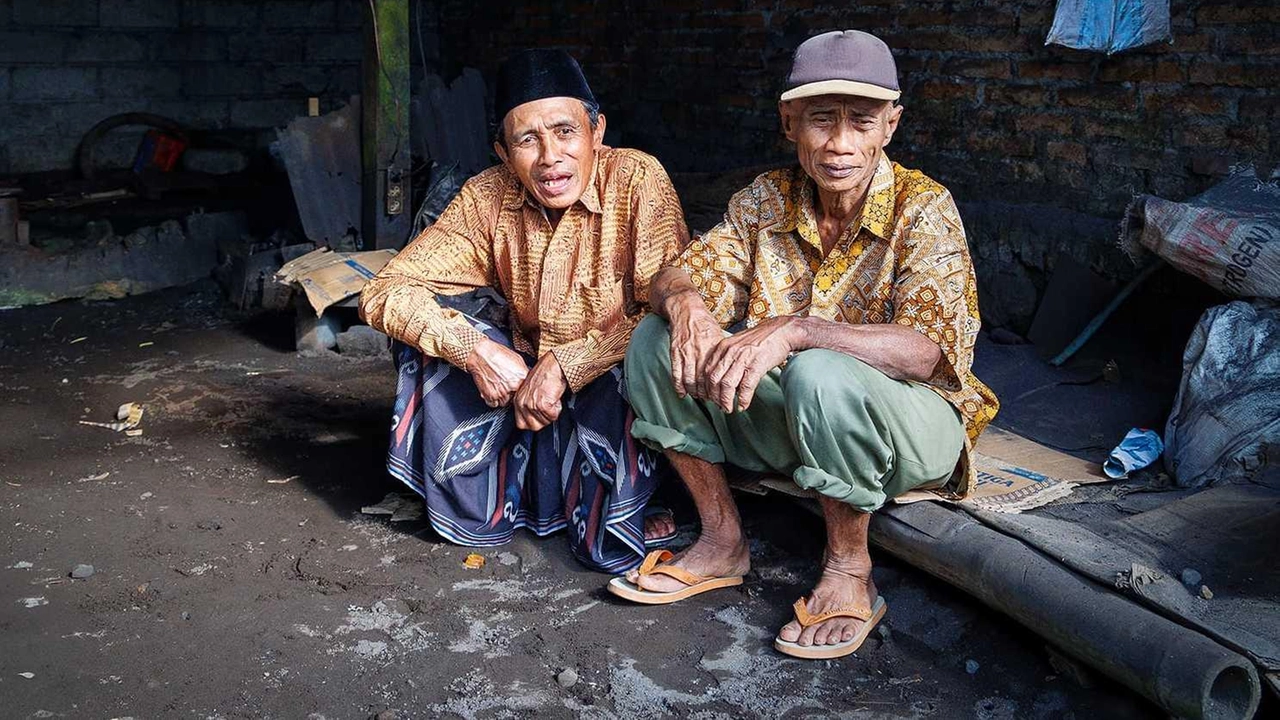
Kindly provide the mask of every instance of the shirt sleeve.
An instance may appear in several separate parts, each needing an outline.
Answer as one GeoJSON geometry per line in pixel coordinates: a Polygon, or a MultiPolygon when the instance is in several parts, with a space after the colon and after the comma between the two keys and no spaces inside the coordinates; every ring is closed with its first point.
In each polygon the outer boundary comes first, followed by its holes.
{"type": "Polygon", "coordinates": [[[916,199],[918,209],[899,256],[893,293],[893,322],[914,329],[936,343],[942,351],[942,357],[927,384],[952,392],[961,390],[961,379],[970,371],[979,325],[975,278],[963,226],[957,209],[949,193],[938,194],[930,192],[916,199]]]}
{"type": "Polygon", "coordinates": [[[391,261],[366,285],[361,294],[360,312],[365,321],[385,334],[415,347],[428,356],[442,358],[461,369],[472,349],[485,337],[457,311],[439,306],[437,295],[452,295],[495,284],[490,238],[498,196],[498,189],[476,178],[469,181],[436,222],[425,230],[391,261]]]}
{"type": "Polygon", "coordinates": [[[754,234],[742,211],[752,203],[750,187],[735,194],[721,223],[697,238],[680,254],[675,265],[686,272],[694,286],[702,296],[711,314],[724,329],[744,318],[749,295],[752,257],[749,240],[754,234]]]}
{"type": "Polygon", "coordinates": [[[670,263],[689,242],[689,234],[679,199],[665,170],[654,161],[636,180],[631,197],[631,229],[632,265],[624,282],[632,285],[633,307],[623,309],[623,317],[615,327],[606,331],[590,330],[586,337],[552,349],[573,391],[577,392],[623,359],[632,333],[648,310],[650,282],[659,269],[670,263]]]}

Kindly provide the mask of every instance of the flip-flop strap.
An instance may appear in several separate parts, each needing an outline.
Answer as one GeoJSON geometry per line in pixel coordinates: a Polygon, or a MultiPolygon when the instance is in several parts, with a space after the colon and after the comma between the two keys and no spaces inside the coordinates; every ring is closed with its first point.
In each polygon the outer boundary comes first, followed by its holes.
{"type": "Polygon", "coordinates": [[[675,566],[660,564],[672,559],[675,554],[668,550],[657,550],[648,554],[637,571],[640,576],[653,575],[665,575],[691,586],[704,582],[706,579],[675,566]]]}
{"type": "Polygon", "coordinates": [[[872,608],[842,608],[815,615],[808,611],[806,599],[802,597],[795,602],[793,606],[795,617],[803,629],[836,617],[847,617],[863,621],[869,621],[873,616],[872,608]]]}

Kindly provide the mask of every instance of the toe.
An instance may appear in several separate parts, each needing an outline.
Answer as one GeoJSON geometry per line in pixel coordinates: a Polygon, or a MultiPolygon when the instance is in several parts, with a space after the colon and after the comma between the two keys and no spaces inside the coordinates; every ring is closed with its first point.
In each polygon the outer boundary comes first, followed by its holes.
{"type": "Polygon", "coordinates": [[[801,628],[798,622],[794,620],[785,625],[780,631],[779,636],[784,640],[788,642],[795,642],[801,634],[801,628]]]}
{"type": "Polygon", "coordinates": [[[803,629],[797,643],[802,646],[809,646],[813,645],[816,632],[818,628],[814,626],[810,626],[810,627],[803,629]]]}

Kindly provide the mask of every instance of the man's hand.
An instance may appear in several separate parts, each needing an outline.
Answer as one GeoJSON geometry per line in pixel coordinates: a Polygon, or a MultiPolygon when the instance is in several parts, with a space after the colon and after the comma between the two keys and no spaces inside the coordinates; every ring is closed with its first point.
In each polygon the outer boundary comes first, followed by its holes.
{"type": "Polygon", "coordinates": [[[558,361],[553,353],[547,351],[537,362],[528,376],[515,394],[514,405],[517,428],[527,430],[538,431],[557,420],[562,410],[562,398],[568,387],[568,382],[558,361]]]}
{"type": "Polygon", "coordinates": [[[723,339],[724,335],[718,323],[706,308],[700,295],[694,291],[670,298],[666,308],[670,324],[672,381],[679,397],[690,395],[696,398],[707,398],[706,370],[708,357],[712,350],[723,339]]]}
{"type": "Polygon", "coordinates": [[[779,366],[796,347],[794,317],[773,317],[754,327],[723,339],[712,350],[706,360],[705,371],[709,394],[704,397],[728,413],[735,412],[734,402],[737,395],[737,410],[745,410],[749,407],[758,383],[772,369],[779,366]]]}
{"type": "Polygon", "coordinates": [[[484,401],[492,408],[504,406],[510,402],[529,374],[529,370],[523,358],[513,350],[486,338],[476,345],[467,357],[465,370],[471,375],[484,401]]]}

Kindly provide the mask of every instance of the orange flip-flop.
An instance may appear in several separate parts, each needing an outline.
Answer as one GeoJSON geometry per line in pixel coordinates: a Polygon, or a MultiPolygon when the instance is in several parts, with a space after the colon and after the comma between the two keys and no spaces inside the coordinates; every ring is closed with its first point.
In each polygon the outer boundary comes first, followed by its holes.
{"type": "Polygon", "coordinates": [[[834,659],[854,653],[863,643],[887,611],[887,605],[882,597],[878,597],[872,607],[839,609],[813,616],[808,610],[805,597],[797,600],[793,607],[796,619],[803,629],[837,617],[847,617],[865,621],[858,633],[850,640],[831,645],[814,645],[804,646],[783,639],[779,636],[775,638],[774,646],[781,653],[802,659],[834,659]]]}
{"type": "Polygon", "coordinates": [[[708,578],[696,575],[675,566],[662,564],[672,559],[674,555],[670,550],[658,550],[648,554],[638,570],[640,576],[655,575],[664,575],[684,583],[687,587],[675,591],[657,592],[646,590],[628,581],[622,576],[611,579],[607,587],[609,592],[630,601],[643,604],[667,604],[679,601],[711,590],[741,585],[743,581],[742,576],[708,578]]]}

